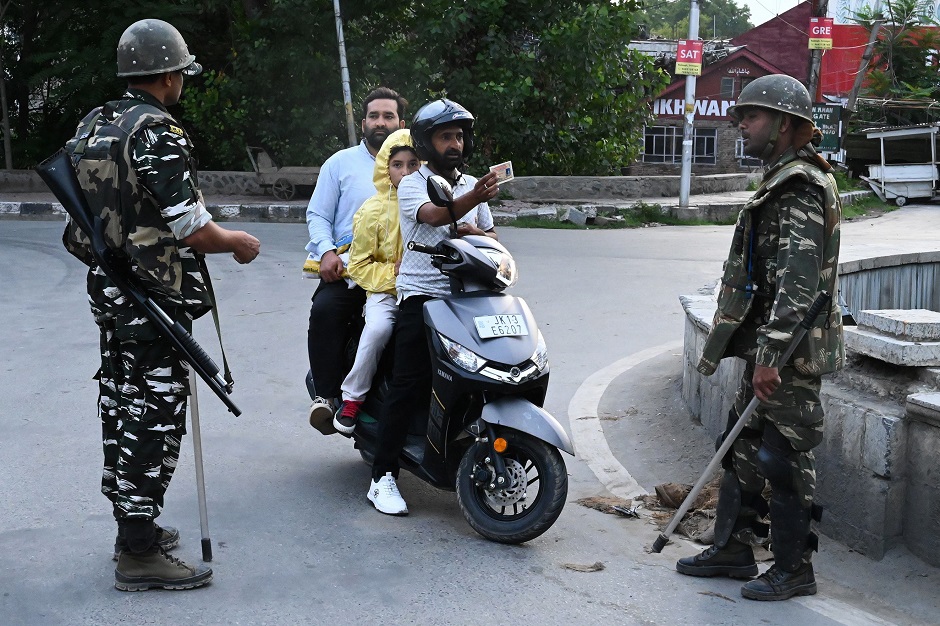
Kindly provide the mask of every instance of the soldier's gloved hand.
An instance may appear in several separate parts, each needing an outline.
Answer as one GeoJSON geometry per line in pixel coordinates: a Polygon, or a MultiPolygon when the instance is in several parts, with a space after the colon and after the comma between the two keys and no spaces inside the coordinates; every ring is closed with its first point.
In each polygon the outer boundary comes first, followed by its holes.
{"type": "Polygon", "coordinates": [[[238,263],[245,264],[249,263],[257,257],[260,252],[260,241],[255,237],[244,231],[237,231],[232,234],[235,236],[235,244],[233,252],[233,257],[238,263]]]}

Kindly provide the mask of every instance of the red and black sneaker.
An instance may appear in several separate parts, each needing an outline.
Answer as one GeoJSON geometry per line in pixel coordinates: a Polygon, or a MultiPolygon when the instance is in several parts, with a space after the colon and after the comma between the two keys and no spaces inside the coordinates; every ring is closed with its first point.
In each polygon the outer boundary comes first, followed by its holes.
{"type": "Polygon", "coordinates": [[[363,403],[362,401],[344,400],[334,416],[333,425],[339,432],[349,435],[354,431],[357,417],[363,403]]]}

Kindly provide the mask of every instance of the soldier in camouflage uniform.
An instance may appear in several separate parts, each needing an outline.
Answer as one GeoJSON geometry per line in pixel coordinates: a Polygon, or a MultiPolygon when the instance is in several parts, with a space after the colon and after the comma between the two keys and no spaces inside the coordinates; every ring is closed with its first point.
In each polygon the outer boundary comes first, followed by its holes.
{"type": "Polygon", "coordinates": [[[823,412],[819,395],[822,375],[842,368],[844,356],[840,310],[834,301],[821,313],[787,363],[779,362],[805,313],[822,290],[836,296],[841,204],[830,166],[815,152],[813,140],[820,137],[812,122],[810,96],[803,85],[789,76],[775,75],[758,78],[746,86],[729,112],[739,124],[746,154],[759,158],[768,166],[759,188],[740,213],[718,296],[718,309],[697,370],[712,375],[722,357],[737,356],[747,363],[728,421],[728,433],[755,394],[761,402],[725,458],[717,508],[714,545],[700,554],[678,560],[677,570],[686,575],[750,578],[759,572],[747,538],[751,532],[766,535],[766,528],[757,521],[769,512],[774,566],[742,587],[742,596],[758,600],[779,600],[817,593],[810,554],[817,548],[817,537],[811,531],[811,520],[818,520],[822,510],[814,505],[815,469],[812,450],[823,438],[823,412]],[[773,492],[769,504],[761,496],[766,480],[773,492]]]}
{"type": "MultiPolygon", "coordinates": [[[[135,22],[123,33],[118,46],[118,75],[128,79],[128,89],[122,98],[90,111],[67,146],[89,205],[104,221],[106,242],[153,298],[172,317],[190,331],[193,319],[211,310],[214,303],[203,254],[230,251],[239,263],[250,263],[259,253],[259,240],[245,232],[225,230],[212,221],[199,190],[190,138],[166,110],[180,99],[184,75],[197,75],[201,70],[179,32],[167,22],[152,19],[135,22]]],[[[102,491],[111,502],[117,525],[115,587],[133,592],[152,588],[183,589],[205,585],[212,577],[209,567],[192,567],[165,553],[179,542],[177,530],[156,525],[177,460],[185,426],[186,399],[189,394],[189,367],[149,320],[139,313],[95,264],[86,240],[71,222],[62,238],[67,248],[90,266],[87,283],[91,308],[100,331],[99,412],[102,423],[104,459],[102,491]]]]}

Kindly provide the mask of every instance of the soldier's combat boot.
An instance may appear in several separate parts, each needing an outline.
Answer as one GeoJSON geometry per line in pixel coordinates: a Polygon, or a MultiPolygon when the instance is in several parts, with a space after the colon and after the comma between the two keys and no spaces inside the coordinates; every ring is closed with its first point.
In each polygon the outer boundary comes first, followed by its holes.
{"type": "Polygon", "coordinates": [[[687,575],[700,577],[727,576],[733,578],[751,578],[757,575],[758,571],[751,546],[731,538],[723,548],[714,545],[697,555],[680,559],[675,566],[678,572],[687,575]]]}
{"type": "Polygon", "coordinates": [[[821,517],[821,510],[816,507],[802,507],[802,501],[796,492],[780,488],[773,491],[770,503],[771,529],[771,541],[775,562],[772,567],[758,578],[745,584],[741,589],[742,596],[748,599],[770,601],[783,600],[796,596],[816,594],[817,588],[810,556],[818,545],[818,538],[811,530],[811,520],[821,517]]]}
{"type": "MultiPolygon", "coordinates": [[[[168,551],[178,546],[180,539],[180,534],[177,529],[169,526],[164,527],[154,524],[156,533],[156,539],[157,543],[163,550],[168,551]]],[[[119,525],[119,531],[115,540],[113,560],[117,561],[121,552],[129,549],[126,540],[119,525]]]]}
{"type": "Polygon", "coordinates": [[[677,571],[682,574],[701,577],[724,576],[735,578],[750,578],[757,575],[758,571],[751,546],[737,539],[733,534],[753,526],[757,514],[752,505],[756,495],[742,492],[737,475],[732,469],[726,469],[721,480],[716,515],[714,545],[697,555],[680,559],[676,565],[677,571]]]}
{"type": "Polygon", "coordinates": [[[204,565],[191,566],[168,554],[156,544],[146,551],[138,554],[127,550],[121,552],[115,572],[115,587],[122,591],[143,591],[155,588],[174,590],[190,589],[202,586],[210,582],[212,578],[212,570],[204,565]]]}
{"type": "Polygon", "coordinates": [[[742,596],[749,599],[767,601],[785,600],[794,596],[813,595],[817,593],[817,588],[812,563],[802,563],[795,571],[789,572],[776,563],[763,574],[745,584],[741,589],[742,596]]]}

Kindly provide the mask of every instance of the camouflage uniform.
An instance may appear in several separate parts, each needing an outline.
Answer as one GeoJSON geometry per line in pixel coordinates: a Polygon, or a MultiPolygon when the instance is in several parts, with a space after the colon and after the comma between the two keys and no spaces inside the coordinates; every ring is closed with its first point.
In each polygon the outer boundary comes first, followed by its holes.
{"type": "MultiPolygon", "coordinates": [[[[190,331],[193,319],[212,309],[203,256],[179,243],[211,220],[198,187],[191,141],[159,101],[142,91],[129,89],[122,99],[94,110],[80,123],[77,135],[66,145],[69,152],[81,154],[76,169],[89,205],[105,219],[107,241],[167,313],[190,331]]],[[[186,399],[189,393],[188,366],[145,316],[140,314],[92,261],[87,282],[91,310],[100,329],[99,412],[102,421],[104,458],[102,491],[112,503],[116,520],[151,520],[160,515],[164,494],[175,469],[185,425],[186,399]]],[[[82,259],[83,239],[69,223],[63,238],[67,248],[82,259]]]]}
{"type": "MultiPolygon", "coordinates": [[[[817,319],[787,363],[779,362],[800,322],[820,291],[836,295],[841,207],[835,180],[813,163],[799,158],[791,148],[770,165],[759,189],[741,211],[737,221],[734,241],[725,265],[716,315],[697,370],[712,375],[722,357],[738,356],[747,363],[728,422],[729,431],[754,395],[752,380],[756,364],[779,369],[781,384],[774,394],[754,412],[724,462],[727,480],[737,479],[743,499],[730,512],[737,518],[725,520],[737,532],[751,526],[758,515],[766,512],[766,503],[758,501],[767,477],[774,491],[791,492],[788,505],[807,511],[806,526],[815,488],[815,467],[812,449],[822,441],[823,413],[819,396],[822,375],[841,368],[844,360],[840,311],[835,301],[817,319]],[[758,457],[762,447],[790,466],[781,472],[784,489],[779,489],[758,457]]],[[[774,525],[774,503],[771,499],[771,523],[775,537],[781,540],[786,531],[774,525]]],[[[720,521],[716,525],[716,546],[723,527],[720,521]]],[[[815,537],[808,535],[808,547],[814,547],[815,537]]]]}

